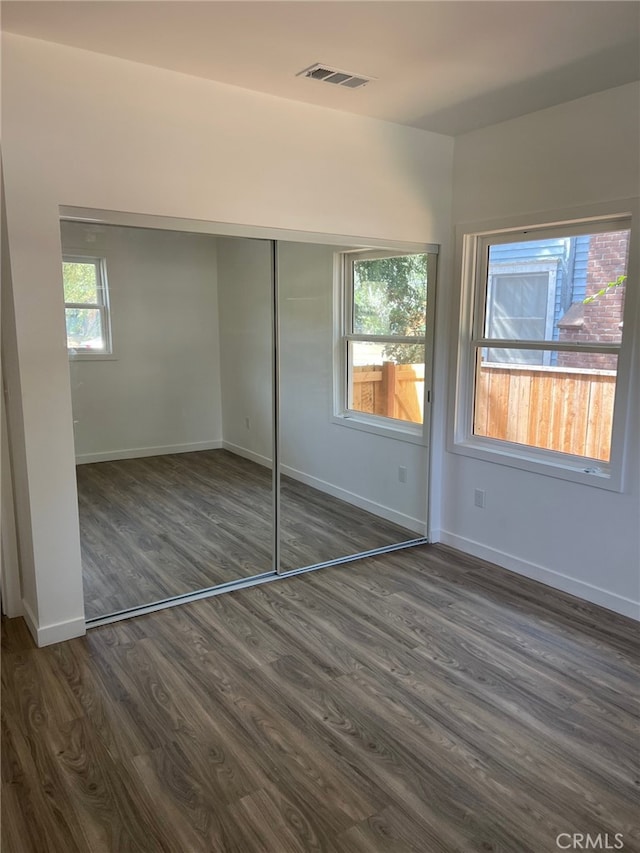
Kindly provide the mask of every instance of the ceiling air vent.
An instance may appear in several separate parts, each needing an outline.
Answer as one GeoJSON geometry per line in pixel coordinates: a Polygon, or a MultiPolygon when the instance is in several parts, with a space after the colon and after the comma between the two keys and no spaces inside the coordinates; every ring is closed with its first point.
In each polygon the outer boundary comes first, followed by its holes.
{"type": "Polygon", "coordinates": [[[333,68],[323,63],[314,63],[313,65],[299,72],[296,76],[300,76],[353,89],[363,87],[374,78],[348,72],[333,68]]]}

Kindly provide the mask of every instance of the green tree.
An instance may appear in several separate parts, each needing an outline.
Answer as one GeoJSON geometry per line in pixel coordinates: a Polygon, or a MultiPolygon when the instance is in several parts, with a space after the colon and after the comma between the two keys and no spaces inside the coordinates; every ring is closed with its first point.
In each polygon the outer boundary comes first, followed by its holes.
{"type": "MultiPolygon", "coordinates": [[[[375,259],[365,259],[354,262],[354,329],[355,333],[382,335],[424,336],[426,327],[427,271],[427,254],[413,254],[375,259]]],[[[384,357],[397,363],[420,363],[424,361],[424,344],[389,344],[384,347],[384,357]]]]}
{"type": "MultiPolygon", "coordinates": [[[[98,303],[98,284],[95,264],[91,262],[69,261],[63,261],[63,282],[65,303],[90,306],[98,303]]],[[[67,307],[65,311],[68,343],[69,346],[79,346],[87,341],[101,337],[100,318],[100,313],[97,309],[90,307],[67,307]]]]}
{"type": "Polygon", "coordinates": [[[94,304],[98,302],[96,270],[94,263],[88,263],[72,261],[63,261],[64,298],[66,303],[90,303],[94,304]]]}

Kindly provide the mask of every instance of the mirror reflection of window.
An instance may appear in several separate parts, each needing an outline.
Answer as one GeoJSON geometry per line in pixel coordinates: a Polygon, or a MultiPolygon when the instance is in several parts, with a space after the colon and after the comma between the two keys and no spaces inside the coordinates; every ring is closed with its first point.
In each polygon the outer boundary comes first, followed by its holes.
{"type": "Polygon", "coordinates": [[[426,313],[427,303],[428,255],[378,251],[345,254],[343,283],[346,319],[344,332],[346,360],[345,370],[347,378],[345,409],[351,413],[422,425],[424,418],[426,313]]]}
{"type": "Polygon", "coordinates": [[[111,339],[109,305],[106,272],[106,260],[102,258],[64,256],[62,264],[67,338],[67,348],[71,354],[111,354],[111,339]]]}

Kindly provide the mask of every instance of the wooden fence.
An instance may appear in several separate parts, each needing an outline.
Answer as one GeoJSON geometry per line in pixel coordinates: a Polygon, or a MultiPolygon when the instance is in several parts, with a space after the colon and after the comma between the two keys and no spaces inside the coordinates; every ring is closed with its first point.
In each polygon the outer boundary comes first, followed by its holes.
{"type": "Polygon", "coordinates": [[[353,368],[352,408],[357,411],[389,417],[417,423],[423,423],[424,379],[424,365],[408,365],[385,362],[381,365],[357,366],[353,368]]]}
{"type": "Polygon", "coordinates": [[[609,461],[614,396],[616,377],[612,371],[483,363],[478,371],[476,405],[474,416],[474,434],[593,458],[603,461],[609,461]]]}
{"type": "MultiPolygon", "coordinates": [[[[474,415],[474,434],[607,461],[609,457],[616,376],[612,371],[483,363],[478,372],[476,404],[474,415]]],[[[353,408],[358,411],[419,423],[423,422],[424,365],[398,365],[388,362],[381,365],[358,366],[353,369],[353,408]]]]}

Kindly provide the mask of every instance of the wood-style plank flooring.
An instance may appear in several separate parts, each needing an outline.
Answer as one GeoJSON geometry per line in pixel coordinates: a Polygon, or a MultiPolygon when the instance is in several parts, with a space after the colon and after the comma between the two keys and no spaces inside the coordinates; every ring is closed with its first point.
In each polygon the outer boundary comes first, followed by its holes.
{"type": "Polygon", "coordinates": [[[625,851],[640,851],[639,813],[637,624],[438,545],[418,547],[274,582],[91,630],[85,638],[35,650],[21,619],[3,623],[2,850],[11,853],[228,853],[341,853],[487,851],[552,853],[558,833],[608,834],[610,844],[622,832],[625,851]]]}
{"type": "MultiPolygon", "coordinates": [[[[272,471],[222,449],[79,465],[77,475],[86,617],[92,618],[229,582],[272,570],[272,471]]],[[[281,481],[281,568],[293,569],[416,538],[416,534],[285,476],[281,481]]]]}

